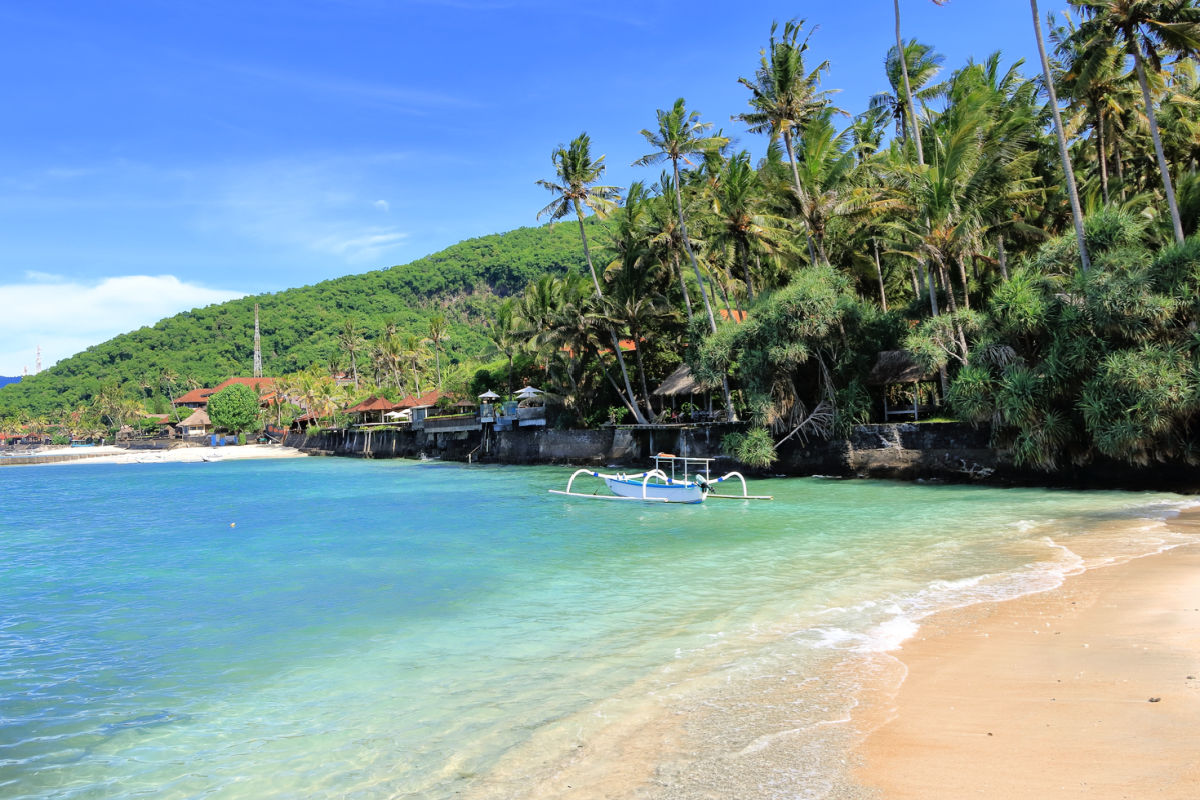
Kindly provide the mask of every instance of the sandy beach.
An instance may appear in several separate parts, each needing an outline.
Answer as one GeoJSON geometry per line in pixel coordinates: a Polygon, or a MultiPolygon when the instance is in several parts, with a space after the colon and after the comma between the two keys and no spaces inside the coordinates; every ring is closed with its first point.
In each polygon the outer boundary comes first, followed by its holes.
{"type": "MultiPolygon", "coordinates": [[[[896,653],[909,673],[894,697],[869,713],[865,723],[874,729],[864,743],[858,780],[889,800],[979,797],[996,798],[1200,798],[1200,759],[1196,727],[1200,714],[1200,546],[1185,546],[1122,564],[1091,570],[1070,578],[1056,590],[1010,601],[941,613],[925,621],[918,635],[896,653]]],[[[1188,513],[1169,524],[1200,533],[1200,514],[1188,513]]]]}
{"type": "Polygon", "coordinates": [[[135,450],[109,445],[91,448],[47,447],[28,454],[37,457],[77,457],[87,455],[84,459],[62,461],[57,463],[85,464],[112,463],[178,463],[228,461],[233,460],[307,457],[304,453],[295,449],[272,444],[249,444],[240,446],[202,447],[179,447],[167,450],[135,450]]]}

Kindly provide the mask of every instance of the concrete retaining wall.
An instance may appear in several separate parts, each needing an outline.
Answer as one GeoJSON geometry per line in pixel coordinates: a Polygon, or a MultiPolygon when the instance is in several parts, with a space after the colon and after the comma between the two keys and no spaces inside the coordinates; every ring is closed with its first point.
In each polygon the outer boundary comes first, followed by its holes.
{"type": "MultiPolygon", "coordinates": [[[[671,452],[681,456],[722,457],[720,443],[725,430],[704,428],[632,431],[628,429],[566,430],[535,428],[490,433],[486,441],[482,432],[438,434],[407,430],[381,431],[330,431],[312,435],[290,434],[284,444],[312,453],[371,458],[418,458],[422,456],[458,460],[493,461],[516,464],[569,463],[591,465],[617,464],[642,465],[656,452],[671,452]]],[[[830,474],[906,479],[933,477],[964,479],[988,478],[1002,466],[987,445],[987,431],[953,423],[861,425],[849,439],[808,443],[792,441],[784,446],[771,472],[797,475],[830,474]]]]}
{"type": "MultiPolygon", "coordinates": [[[[1070,467],[1053,475],[1014,468],[1004,453],[989,449],[989,430],[960,423],[903,423],[858,426],[847,439],[809,442],[791,440],[780,448],[779,460],[766,472],[798,476],[820,474],[905,480],[932,479],[1012,484],[1110,488],[1149,488],[1200,493],[1200,470],[1167,464],[1137,469],[1114,462],[1097,462],[1082,468],[1070,467]]],[[[313,453],[375,458],[428,456],[451,460],[530,464],[566,463],[592,466],[611,465],[644,466],[654,452],[668,452],[685,456],[723,458],[714,470],[738,469],[738,465],[721,453],[720,443],[726,429],[667,429],[651,431],[622,429],[560,430],[537,428],[492,433],[486,442],[480,432],[430,435],[413,431],[331,432],[310,436],[289,435],[284,444],[313,453]]]]}

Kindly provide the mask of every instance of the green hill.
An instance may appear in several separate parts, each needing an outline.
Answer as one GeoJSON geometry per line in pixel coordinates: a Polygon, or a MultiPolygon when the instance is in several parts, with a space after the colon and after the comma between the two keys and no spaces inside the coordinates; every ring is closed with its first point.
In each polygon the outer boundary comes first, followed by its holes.
{"type": "Polygon", "coordinates": [[[144,397],[161,393],[157,380],[164,370],[173,370],[182,386],[189,378],[209,387],[232,375],[252,374],[254,304],[259,303],[264,375],[283,375],[316,363],[330,365],[341,358],[336,338],[346,319],[353,318],[370,341],[392,322],[400,330],[425,335],[431,314],[444,313],[450,327],[443,357],[448,364],[482,356],[488,347],[483,327],[499,298],[519,292],[539,275],[586,269],[577,224],[561,224],[513,231],[471,239],[405,265],[338,278],[303,287],[254,296],[184,312],[94,346],[16,384],[0,388],[0,416],[18,412],[43,413],[88,401],[105,382],[118,381],[129,393],[144,397]]]}

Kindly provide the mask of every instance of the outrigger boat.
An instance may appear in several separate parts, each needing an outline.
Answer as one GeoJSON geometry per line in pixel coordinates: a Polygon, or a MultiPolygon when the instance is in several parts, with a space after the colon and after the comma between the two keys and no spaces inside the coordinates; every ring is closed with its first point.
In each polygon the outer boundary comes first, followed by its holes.
{"type": "Polygon", "coordinates": [[[630,474],[622,473],[608,474],[586,469],[579,469],[570,477],[565,491],[551,489],[549,493],[594,499],[625,500],[693,504],[702,502],[707,498],[754,500],[771,500],[771,496],[749,495],[744,477],[736,470],[714,480],[710,475],[710,464],[715,459],[684,457],[659,452],[654,458],[655,467],[645,472],[630,474]],[[603,479],[613,495],[604,495],[572,491],[573,481],[582,475],[603,479]],[[713,486],[733,478],[740,480],[743,491],[742,495],[715,493],[713,486]]]}

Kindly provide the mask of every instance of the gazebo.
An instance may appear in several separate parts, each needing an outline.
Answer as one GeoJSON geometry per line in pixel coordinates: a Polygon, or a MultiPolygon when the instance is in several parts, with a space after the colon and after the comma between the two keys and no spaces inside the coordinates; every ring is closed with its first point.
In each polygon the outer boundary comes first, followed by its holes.
{"type": "Polygon", "coordinates": [[[919,383],[937,383],[937,374],[922,368],[909,351],[903,350],[880,351],[876,362],[867,378],[868,385],[883,387],[883,413],[885,422],[894,416],[912,416],[914,420],[919,420],[920,412],[925,411],[928,415],[929,407],[920,405],[919,383]],[[908,386],[912,404],[891,408],[888,401],[888,387],[898,385],[908,386]]]}
{"type": "Polygon", "coordinates": [[[378,415],[378,422],[382,424],[387,413],[398,409],[398,405],[384,397],[378,396],[373,396],[345,410],[347,413],[361,415],[361,423],[369,423],[371,415],[378,415]]]}
{"type": "MultiPolygon", "coordinates": [[[[698,394],[707,407],[707,414],[711,415],[711,392],[700,384],[692,374],[687,364],[682,364],[661,383],[652,393],[656,397],[669,398],[672,411],[676,406],[676,400],[680,397],[695,398],[698,394]]],[[[695,405],[694,399],[688,399],[695,405]]]]}

